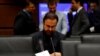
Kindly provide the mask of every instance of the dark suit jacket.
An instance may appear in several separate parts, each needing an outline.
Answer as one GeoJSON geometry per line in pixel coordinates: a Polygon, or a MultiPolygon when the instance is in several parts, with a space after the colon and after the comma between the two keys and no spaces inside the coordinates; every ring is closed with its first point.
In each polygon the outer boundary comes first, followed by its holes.
{"type": "Polygon", "coordinates": [[[21,10],[15,18],[14,25],[14,31],[15,35],[28,35],[36,31],[36,25],[33,21],[33,19],[31,13],[30,13],[26,11],[22,10],[22,12],[21,10]]]}
{"type": "Polygon", "coordinates": [[[96,33],[100,33],[100,8],[96,8],[96,9],[90,12],[88,12],[89,22],[90,20],[90,25],[95,27],[95,31],[96,33]]]}
{"type": "Polygon", "coordinates": [[[52,35],[52,42],[51,41],[50,39],[51,37],[47,36],[43,31],[40,32],[38,32],[34,34],[33,35],[32,39],[33,43],[33,52],[37,53],[43,51],[44,48],[44,51],[45,50],[47,50],[51,53],[55,52],[53,51],[57,52],[61,52],[60,40],[65,39],[63,37],[65,36],[61,34],[62,33],[56,32],[55,31],[54,35],[52,35]],[[41,40],[42,40],[42,44],[38,41],[41,40]],[[53,44],[50,44],[53,42],[54,48],[54,50],[52,45],[53,44]],[[41,45],[43,46],[41,47],[41,46],[41,45]],[[43,47],[43,48],[42,50],[42,47],[43,47]]]}
{"type": "Polygon", "coordinates": [[[89,26],[89,22],[87,14],[84,9],[81,9],[74,17],[74,18],[70,15],[70,20],[71,18],[70,22],[71,30],[71,35],[79,35],[85,33],[89,26]],[[72,17],[73,19],[71,19],[72,17]]]}

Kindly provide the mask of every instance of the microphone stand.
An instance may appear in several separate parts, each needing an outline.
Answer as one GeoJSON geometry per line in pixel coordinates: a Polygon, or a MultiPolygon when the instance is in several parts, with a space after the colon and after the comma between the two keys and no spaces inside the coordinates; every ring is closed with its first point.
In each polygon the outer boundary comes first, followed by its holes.
{"type": "Polygon", "coordinates": [[[44,51],[43,42],[40,38],[39,42],[41,50],[42,51],[44,51]]]}
{"type": "Polygon", "coordinates": [[[56,56],[54,44],[52,38],[53,37],[50,37],[51,43],[53,48],[54,56],[56,56]]]}

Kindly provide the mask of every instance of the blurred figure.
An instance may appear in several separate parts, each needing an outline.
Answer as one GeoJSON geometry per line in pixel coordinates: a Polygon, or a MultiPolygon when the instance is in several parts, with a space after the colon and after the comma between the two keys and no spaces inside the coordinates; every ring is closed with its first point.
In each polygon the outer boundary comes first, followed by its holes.
{"type": "Polygon", "coordinates": [[[27,35],[31,34],[36,31],[36,25],[33,21],[32,13],[34,13],[35,9],[35,5],[31,2],[26,2],[25,4],[25,8],[19,12],[17,16],[15,17],[14,26],[14,34],[17,35],[27,35]]]}
{"type": "Polygon", "coordinates": [[[87,14],[84,8],[83,7],[83,2],[80,0],[72,0],[71,3],[72,1],[72,6],[69,13],[68,12],[68,17],[70,21],[70,26],[71,30],[70,28],[70,34],[68,35],[78,35],[86,33],[86,29],[87,30],[89,26],[89,22],[87,14]],[[73,18],[72,14],[73,11],[76,11],[76,14],[73,18]]]}
{"type": "Polygon", "coordinates": [[[63,38],[65,36],[60,33],[56,31],[56,26],[58,22],[58,16],[53,13],[48,13],[44,16],[43,21],[43,30],[34,34],[33,35],[32,40],[33,38],[32,42],[33,40],[33,51],[36,53],[43,52],[41,51],[48,50],[51,55],[52,56],[61,56],[61,46],[60,42],[63,38]]]}
{"type": "Polygon", "coordinates": [[[90,32],[99,33],[100,33],[100,13],[99,2],[96,0],[94,1],[90,1],[89,6],[90,4],[90,7],[88,11],[88,14],[90,22],[91,27],[90,28],[90,32]]]}
{"type": "MultiPolygon", "coordinates": [[[[54,1],[50,1],[49,0],[48,5],[49,12],[55,13],[58,17],[58,22],[56,28],[57,31],[63,34],[66,34],[68,31],[69,27],[68,23],[68,19],[66,17],[63,13],[59,12],[56,10],[57,4],[57,2],[53,0],[54,1]]],[[[40,31],[43,30],[43,22],[41,22],[39,26],[40,31]]]]}

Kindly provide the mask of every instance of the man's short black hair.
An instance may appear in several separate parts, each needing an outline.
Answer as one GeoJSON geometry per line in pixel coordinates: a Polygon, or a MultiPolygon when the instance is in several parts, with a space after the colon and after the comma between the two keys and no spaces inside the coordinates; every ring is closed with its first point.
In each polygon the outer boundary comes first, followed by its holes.
{"type": "Polygon", "coordinates": [[[47,4],[49,5],[47,6],[51,5],[55,5],[53,4],[57,5],[57,1],[53,0],[49,0],[47,4]]]}
{"type": "Polygon", "coordinates": [[[34,4],[34,2],[28,1],[24,1],[26,2],[22,2],[24,3],[22,4],[24,8],[30,5],[30,3],[34,4]]]}
{"type": "Polygon", "coordinates": [[[83,6],[84,2],[83,0],[75,0],[75,2],[80,2],[80,5],[83,6]]]}
{"type": "Polygon", "coordinates": [[[89,4],[92,3],[96,3],[94,4],[99,5],[99,1],[97,0],[90,0],[89,3],[89,4]]]}
{"type": "Polygon", "coordinates": [[[54,13],[49,12],[44,16],[43,21],[44,24],[45,20],[49,19],[54,20],[52,19],[56,19],[58,23],[58,16],[54,13]]]}

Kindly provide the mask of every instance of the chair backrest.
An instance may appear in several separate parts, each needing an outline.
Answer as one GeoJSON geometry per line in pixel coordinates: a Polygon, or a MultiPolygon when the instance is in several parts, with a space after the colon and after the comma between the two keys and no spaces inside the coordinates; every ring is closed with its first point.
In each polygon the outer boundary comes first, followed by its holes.
{"type": "Polygon", "coordinates": [[[100,35],[83,35],[83,43],[100,43],[100,35]]]}
{"type": "Polygon", "coordinates": [[[70,38],[67,38],[64,40],[69,41],[81,41],[81,38],[83,38],[79,35],[71,35],[70,38]]]}
{"type": "Polygon", "coordinates": [[[16,36],[14,37],[0,37],[0,54],[3,53],[25,53],[25,52],[27,53],[30,52],[28,53],[32,52],[32,37],[27,37],[23,36],[25,37],[21,36],[17,36],[19,37],[16,36]]]}
{"type": "Polygon", "coordinates": [[[77,47],[78,52],[78,56],[100,56],[100,44],[79,44],[77,47]]]}
{"type": "Polygon", "coordinates": [[[77,56],[76,51],[77,53],[76,49],[78,43],[79,44],[82,42],[80,41],[73,41],[69,40],[71,41],[62,40],[61,42],[62,46],[61,44],[62,48],[62,52],[63,56],[77,56]]]}

